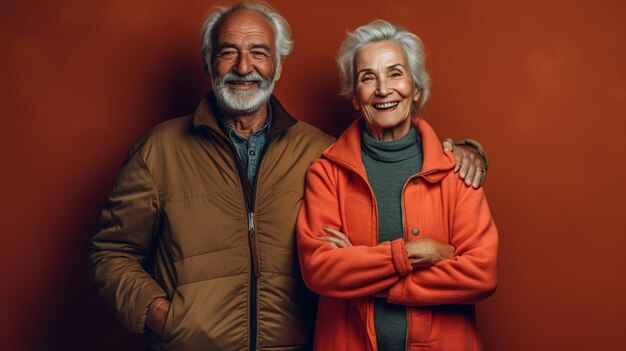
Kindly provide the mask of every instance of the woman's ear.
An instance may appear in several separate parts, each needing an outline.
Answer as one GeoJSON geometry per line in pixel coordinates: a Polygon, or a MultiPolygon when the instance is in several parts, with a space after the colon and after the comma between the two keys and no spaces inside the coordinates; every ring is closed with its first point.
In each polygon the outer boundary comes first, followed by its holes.
{"type": "Polygon", "coordinates": [[[421,96],[421,89],[416,87],[416,91],[414,95],[414,101],[417,102],[418,102],[421,96]]]}
{"type": "Polygon", "coordinates": [[[360,107],[355,97],[352,97],[351,99],[354,109],[358,111],[359,109],[360,111],[360,107]]]}

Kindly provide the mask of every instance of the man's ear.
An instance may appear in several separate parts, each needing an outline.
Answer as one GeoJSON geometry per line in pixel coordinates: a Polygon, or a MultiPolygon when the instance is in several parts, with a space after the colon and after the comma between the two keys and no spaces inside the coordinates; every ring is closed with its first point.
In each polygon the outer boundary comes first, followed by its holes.
{"type": "Polygon", "coordinates": [[[278,81],[281,76],[282,70],[282,61],[278,66],[276,70],[274,81],[278,81]]]}
{"type": "Polygon", "coordinates": [[[205,75],[205,76],[209,77],[209,73],[208,64],[207,66],[206,61],[203,65],[203,71],[205,75]]]}

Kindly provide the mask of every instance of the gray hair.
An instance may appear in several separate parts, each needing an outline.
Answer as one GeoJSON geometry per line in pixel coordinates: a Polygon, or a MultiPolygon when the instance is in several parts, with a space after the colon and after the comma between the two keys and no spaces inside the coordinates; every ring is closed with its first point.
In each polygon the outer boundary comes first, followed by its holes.
{"type": "Polygon", "coordinates": [[[202,31],[201,42],[201,52],[203,57],[205,72],[210,75],[211,74],[212,48],[212,38],[214,29],[219,22],[228,15],[238,10],[248,10],[255,11],[266,17],[273,28],[275,37],[275,48],[277,65],[276,69],[280,68],[282,62],[291,52],[293,48],[293,41],[291,38],[291,31],[289,25],[286,20],[272,9],[270,5],[262,3],[239,2],[229,6],[219,6],[215,7],[205,20],[202,31]]]}
{"type": "Polygon", "coordinates": [[[416,87],[422,92],[414,113],[429,99],[430,81],[429,76],[425,69],[425,56],[424,47],[421,40],[414,34],[407,31],[403,28],[395,25],[383,20],[376,20],[368,24],[358,28],[352,32],[348,32],[346,37],[341,46],[336,59],[339,68],[342,87],[341,88],[341,94],[349,98],[353,98],[355,85],[355,59],[359,50],[368,44],[383,41],[389,41],[398,45],[404,52],[408,62],[409,69],[416,87]]]}

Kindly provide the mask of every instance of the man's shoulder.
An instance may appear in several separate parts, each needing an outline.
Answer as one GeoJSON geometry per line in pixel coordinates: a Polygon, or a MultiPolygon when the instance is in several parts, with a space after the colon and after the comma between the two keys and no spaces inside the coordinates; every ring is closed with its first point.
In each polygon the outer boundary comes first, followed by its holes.
{"type": "Polygon", "coordinates": [[[179,137],[187,133],[193,129],[193,114],[172,118],[164,121],[158,124],[151,129],[147,134],[147,138],[164,138],[179,137]]]}
{"type": "Polygon", "coordinates": [[[311,143],[313,143],[325,149],[331,145],[335,142],[335,138],[325,133],[316,127],[304,121],[298,120],[298,122],[291,128],[290,133],[299,138],[297,139],[305,140],[311,143]]]}
{"type": "Polygon", "coordinates": [[[193,115],[184,115],[186,116],[177,117],[166,120],[158,124],[149,130],[143,137],[144,143],[153,147],[164,146],[169,148],[173,146],[175,147],[179,144],[185,144],[197,137],[197,129],[193,124],[193,115]]]}
{"type": "Polygon", "coordinates": [[[128,152],[125,159],[125,163],[131,158],[137,155],[142,155],[141,158],[145,160],[154,151],[158,152],[159,149],[175,147],[179,144],[185,144],[195,133],[192,121],[194,115],[187,115],[166,120],[153,127],[139,138],[133,145],[128,152]]]}

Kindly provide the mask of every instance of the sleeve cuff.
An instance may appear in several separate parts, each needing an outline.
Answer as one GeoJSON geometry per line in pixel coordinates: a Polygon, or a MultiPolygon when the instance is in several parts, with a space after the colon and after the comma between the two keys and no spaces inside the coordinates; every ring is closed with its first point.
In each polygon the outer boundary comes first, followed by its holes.
{"type": "Polygon", "coordinates": [[[146,326],[145,324],[149,307],[156,298],[162,297],[167,298],[167,295],[164,293],[153,293],[155,294],[151,294],[147,300],[146,299],[147,303],[143,305],[143,309],[135,325],[134,331],[138,333],[143,333],[146,326]]]}
{"type": "Polygon", "coordinates": [[[400,238],[395,240],[391,242],[391,246],[392,258],[394,266],[399,275],[403,277],[410,273],[412,270],[412,266],[409,260],[407,251],[405,247],[405,243],[404,239],[400,238]]]}
{"type": "Polygon", "coordinates": [[[489,170],[488,169],[488,160],[487,155],[483,148],[481,144],[474,140],[469,138],[467,139],[462,139],[457,141],[456,140],[454,144],[458,146],[462,146],[465,145],[473,147],[479,155],[483,160],[485,164],[485,171],[489,170]]]}

